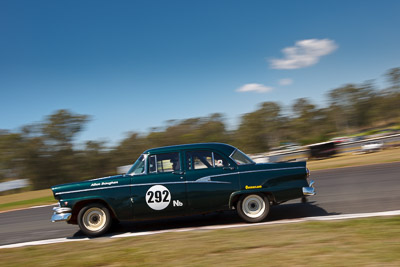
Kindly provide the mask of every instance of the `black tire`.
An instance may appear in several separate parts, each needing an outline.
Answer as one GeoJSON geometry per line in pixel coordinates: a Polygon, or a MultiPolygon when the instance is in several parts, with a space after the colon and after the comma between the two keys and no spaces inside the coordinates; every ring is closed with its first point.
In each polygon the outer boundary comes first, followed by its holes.
{"type": "Polygon", "coordinates": [[[78,218],[78,224],[82,232],[86,235],[90,237],[95,237],[100,236],[106,233],[110,228],[112,224],[112,218],[109,209],[103,205],[99,203],[91,203],[84,207],[79,211],[78,218]]]}
{"type": "Polygon", "coordinates": [[[246,195],[242,195],[237,203],[236,208],[239,216],[245,221],[250,223],[254,223],[263,221],[268,215],[270,210],[270,206],[268,198],[264,195],[260,194],[248,194],[246,195]]]}

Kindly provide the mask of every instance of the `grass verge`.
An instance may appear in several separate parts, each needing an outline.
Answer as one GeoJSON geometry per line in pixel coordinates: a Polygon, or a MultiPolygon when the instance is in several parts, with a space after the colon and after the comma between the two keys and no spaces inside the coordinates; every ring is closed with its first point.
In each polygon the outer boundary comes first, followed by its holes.
{"type": "Polygon", "coordinates": [[[54,198],[50,189],[46,189],[42,190],[31,191],[8,195],[0,196],[0,212],[10,210],[24,208],[34,206],[56,203],[56,201],[54,198]]]}
{"type": "Polygon", "coordinates": [[[359,166],[377,164],[395,162],[400,161],[400,148],[390,148],[384,150],[372,153],[368,153],[360,154],[352,153],[340,154],[337,156],[332,158],[316,160],[311,160],[307,162],[307,165],[310,170],[318,170],[338,168],[345,167],[359,166]]]}
{"type": "Polygon", "coordinates": [[[0,250],[0,257],[2,261],[2,266],[61,266],[66,264],[74,266],[219,266],[336,266],[400,266],[400,216],[396,217],[374,218],[329,222],[311,222],[283,225],[267,225],[233,229],[171,233],[119,239],[100,238],[87,241],[0,250]]]}

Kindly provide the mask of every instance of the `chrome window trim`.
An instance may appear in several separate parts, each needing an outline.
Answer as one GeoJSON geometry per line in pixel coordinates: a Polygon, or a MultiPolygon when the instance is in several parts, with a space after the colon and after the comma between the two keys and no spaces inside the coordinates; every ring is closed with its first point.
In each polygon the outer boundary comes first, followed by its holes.
{"type": "Polygon", "coordinates": [[[145,157],[144,162],[145,160],[144,165],[145,163],[144,169],[144,173],[142,174],[147,175],[148,173],[148,160],[149,154],[144,154],[144,159],[145,157]]]}
{"type": "Polygon", "coordinates": [[[235,153],[237,149],[232,150],[234,151],[229,155],[229,159],[230,157],[233,161],[233,158],[232,157],[234,153],[235,153]]]}
{"type": "Polygon", "coordinates": [[[146,161],[146,166],[149,170],[148,171],[149,174],[157,174],[158,172],[157,154],[153,154],[155,155],[151,155],[148,156],[149,160],[147,163],[146,161]],[[155,170],[154,172],[150,172],[150,165],[149,167],[150,163],[150,158],[153,156],[154,156],[154,161],[155,159],[154,165],[155,163],[155,170]]]}
{"type": "Polygon", "coordinates": [[[159,172],[158,169],[158,161],[156,153],[154,156],[155,158],[155,173],[157,174],[159,172]]]}

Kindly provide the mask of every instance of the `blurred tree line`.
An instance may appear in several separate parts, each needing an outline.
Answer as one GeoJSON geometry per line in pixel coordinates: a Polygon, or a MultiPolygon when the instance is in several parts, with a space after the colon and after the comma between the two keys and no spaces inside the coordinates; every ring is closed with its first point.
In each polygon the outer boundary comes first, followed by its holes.
{"type": "Polygon", "coordinates": [[[283,108],[278,102],[262,102],[255,111],[242,115],[237,129],[228,131],[222,114],[214,114],[201,118],[193,118],[176,121],[168,121],[165,127],[151,129],[148,134],[131,133],[116,146],[109,148],[105,142],[89,141],[80,148],[74,147],[74,139],[90,120],[89,116],[76,114],[67,110],[59,110],[45,118],[41,123],[25,126],[18,132],[0,131],[0,180],[19,178],[29,178],[34,189],[48,188],[52,185],[115,174],[117,166],[132,164],[135,159],[145,150],[149,148],[170,145],[200,142],[222,142],[234,145],[247,153],[265,152],[283,143],[296,142],[303,145],[327,140],[335,136],[353,133],[358,131],[400,123],[400,68],[392,68],[385,74],[390,86],[384,89],[377,89],[372,81],[359,84],[348,84],[328,92],[327,96],[329,103],[327,107],[319,107],[310,100],[305,98],[296,99],[290,107],[283,108]]]}

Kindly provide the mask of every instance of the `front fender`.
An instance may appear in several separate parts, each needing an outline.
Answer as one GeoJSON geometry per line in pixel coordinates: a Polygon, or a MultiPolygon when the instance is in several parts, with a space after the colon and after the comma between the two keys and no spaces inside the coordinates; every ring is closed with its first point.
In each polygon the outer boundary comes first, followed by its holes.
{"type": "Polygon", "coordinates": [[[67,207],[71,209],[71,213],[72,213],[68,221],[70,223],[75,224],[77,219],[77,217],[79,210],[87,204],[90,203],[97,202],[105,204],[109,209],[114,218],[115,216],[115,211],[113,208],[104,197],[100,196],[87,196],[85,197],[63,199],[62,198],[59,202],[61,207],[67,207]]]}

